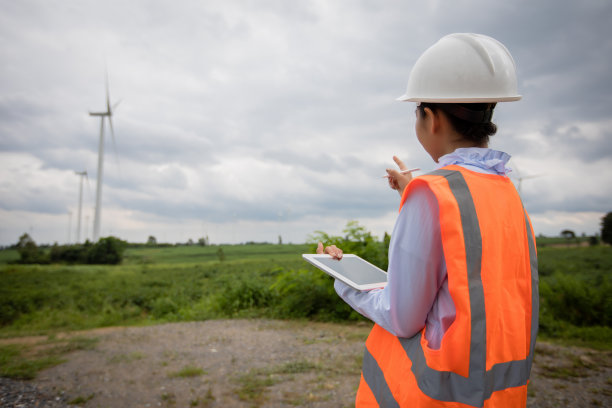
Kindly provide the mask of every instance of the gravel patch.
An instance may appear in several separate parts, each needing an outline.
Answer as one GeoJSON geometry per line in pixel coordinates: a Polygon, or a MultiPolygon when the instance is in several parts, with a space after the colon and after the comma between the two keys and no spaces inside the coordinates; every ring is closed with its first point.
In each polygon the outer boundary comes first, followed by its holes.
{"type": "MultiPolygon", "coordinates": [[[[66,362],[40,372],[35,380],[24,382],[0,378],[0,406],[5,407],[223,407],[352,407],[359,380],[364,343],[371,326],[365,323],[350,325],[299,321],[251,320],[214,320],[202,322],[176,323],[144,327],[109,328],[77,333],[78,335],[98,338],[95,348],[71,352],[65,356],[66,362]]],[[[610,353],[538,343],[529,394],[528,408],[612,406],[612,359],[610,353]]],[[[31,339],[9,339],[14,342],[31,343],[31,339]]]]}

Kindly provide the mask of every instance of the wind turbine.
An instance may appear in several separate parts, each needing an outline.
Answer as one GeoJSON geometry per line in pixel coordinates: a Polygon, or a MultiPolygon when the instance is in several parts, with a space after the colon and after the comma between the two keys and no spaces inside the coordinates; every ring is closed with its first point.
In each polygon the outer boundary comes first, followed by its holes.
{"type": "MultiPolygon", "coordinates": [[[[77,222],[76,243],[80,243],[81,222],[82,208],[83,181],[84,176],[88,180],[88,179],[87,174],[87,170],[80,172],[75,171],[76,175],[80,176],[79,198],[78,215],[77,222]]],[[[88,185],[89,185],[89,181],[88,181],[88,185]]]]}
{"type": "Polygon", "coordinates": [[[513,168],[517,175],[515,178],[518,180],[517,186],[517,190],[520,196],[522,197],[522,184],[523,180],[526,180],[535,178],[543,176],[543,174],[529,175],[526,176],[522,175],[518,168],[518,166],[514,162],[513,168]]]}
{"type": "Polygon", "coordinates": [[[102,112],[89,112],[89,116],[97,116],[101,118],[100,135],[99,141],[98,158],[97,184],[96,187],[96,201],[94,221],[93,240],[95,243],[99,237],[101,217],[102,180],[103,170],[104,142],[104,126],[105,118],[108,118],[109,125],[113,142],[113,146],[115,146],[115,142],[114,131],[112,123],[112,117],[113,111],[118,105],[120,101],[111,107],[108,81],[108,73],[106,73],[106,111],[102,112]]]}

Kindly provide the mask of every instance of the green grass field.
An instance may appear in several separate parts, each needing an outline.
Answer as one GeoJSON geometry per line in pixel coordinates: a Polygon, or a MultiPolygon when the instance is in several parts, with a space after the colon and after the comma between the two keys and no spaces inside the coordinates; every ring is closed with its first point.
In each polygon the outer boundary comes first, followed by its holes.
{"type": "MultiPolygon", "coordinates": [[[[231,317],[303,318],[321,320],[358,320],[358,316],[335,295],[331,279],[302,261],[301,254],[312,251],[312,245],[287,245],[256,244],[230,246],[128,247],[121,265],[21,265],[9,263],[19,258],[13,250],[0,251],[0,338],[117,325],[141,325],[172,321],[184,321],[231,317]]],[[[611,348],[612,328],[612,249],[608,246],[580,247],[557,247],[549,245],[539,248],[541,313],[540,318],[540,336],[605,349],[611,348]]]]}

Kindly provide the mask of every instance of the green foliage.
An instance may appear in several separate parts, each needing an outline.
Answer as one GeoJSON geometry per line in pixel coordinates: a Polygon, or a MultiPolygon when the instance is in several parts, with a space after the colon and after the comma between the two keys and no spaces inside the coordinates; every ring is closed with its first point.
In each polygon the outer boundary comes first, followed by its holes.
{"type": "Polygon", "coordinates": [[[221,279],[221,290],[213,295],[211,306],[213,311],[222,316],[233,316],[242,311],[252,311],[253,309],[264,308],[268,306],[272,303],[272,294],[266,281],[254,276],[234,275],[234,276],[221,279]]]}
{"type": "Polygon", "coordinates": [[[151,315],[155,318],[172,318],[178,310],[178,305],[173,301],[171,297],[161,297],[154,300],[151,305],[150,310],[151,315]]]}
{"type": "Polygon", "coordinates": [[[204,370],[198,367],[192,366],[185,366],[187,367],[183,367],[181,370],[174,372],[170,373],[169,376],[171,378],[182,378],[195,377],[207,374],[208,373],[204,370]]]}
{"type": "Polygon", "coordinates": [[[547,279],[543,279],[540,285],[540,292],[542,303],[543,315],[549,314],[557,320],[562,320],[577,326],[612,326],[612,300],[609,295],[612,288],[612,282],[609,276],[598,275],[597,284],[593,285],[590,281],[570,274],[557,273],[547,279]]]}
{"type": "Polygon", "coordinates": [[[122,257],[128,243],[115,237],[105,237],[107,238],[102,238],[87,251],[87,255],[88,263],[93,264],[111,264],[115,265],[120,263],[122,261],[122,257]]]}
{"type": "Polygon", "coordinates": [[[23,354],[25,354],[23,346],[15,345],[0,346],[0,376],[23,380],[32,380],[40,370],[57,365],[66,361],[55,355],[49,355],[25,358],[23,354]]]}
{"type": "MultiPolygon", "coordinates": [[[[255,244],[226,246],[132,247],[126,249],[122,265],[82,265],[78,264],[24,265],[0,263],[0,337],[32,334],[57,330],[71,330],[113,325],[136,324],[242,316],[255,316],[275,318],[301,318],[321,320],[352,320],[363,319],[334,293],[333,280],[301,259],[300,254],[312,251],[312,245],[288,245],[255,244]],[[219,261],[217,251],[221,248],[228,258],[223,262],[219,261]]],[[[568,339],[579,344],[610,348],[612,308],[610,294],[612,287],[612,252],[608,246],[538,248],[540,279],[540,335],[553,339],[568,339]]],[[[358,237],[360,244],[352,248],[376,248],[380,251],[389,244],[387,235],[381,243],[375,240],[359,226],[350,224],[347,235],[334,242],[341,245],[350,237],[358,237]]]]}
{"type": "Polygon", "coordinates": [[[71,405],[83,405],[87,403],[89,401],[94,398],[95,394],[93,393],[92,393],[87,396],[83,397],[84,396],[78,396],[68,402],[71,405]]]}
{"type": "Polygon", "coordinates": [[[606,243],[612,245],[612,212],[609,212],[602,218],[601,223],[601,240],[606,243]]]}
{"type": "Polygon", "coordinates": [[[26,264],[40,264],[57,263],[80,264],[118,264],[122,262],[124,252],[127,246],[127,242],[114,237],[101,238],[96,244],[91,244],[88,240],[85,244],[63,245],[54,244],[49,251],[48,254],[36,246],[33,240],[26,234],[24,234],[17,245],[17,249],[20,255],[19,263],[26,264]]]}
{"type": "Polygon", "coordinates": [[[559,248],[539,248],[538,253],[540,284],[540,335],[549,338],[562,338],[580,344],[582,343],[605,348],[611,346],[609,339],[612,338],[612,297],[609,295],[612,289],[612,252],[608,246],[591,246],[589,247],[559,248]]]}
{"type": "Polygon", "coordinates": [[[225,261],[225,254],[222,247],[219,247],[217,251],[217,256],[219,261],[225,261]]]}
{"type": "Polygon", "coordinates": [[[271,288],[275,293],[277,301],[274,313],[280,318],[315,318],[321,320],[355,320],[361,317],[336,294],[333,285],[333,280],[318,269],[310,268],[296,271],[290,270],[280,274],[271,288]]]}
{"type": "Polygon", "coordinates": [[[384,270],[388,268],[388,250],[390,239],[387,233],[382,243],[380,241],[356,221],[349,221],[343,231],[345,236],[331,236],[324,232],[320,231],[316,231],[314,235],[310,237],[309,241],[313,244],[310,252],[315,252],[318,242],[322,242],[326,246],[335,245],[343,250],[344,253],[348,253],[355,254],[365,259],[384,270]]]}
{"type": "Polygon", "coordinates": [[[38,247],[32,238],[26,232],[19,239],[16,248],[20,256],[20,260],[19,263],[28,264],[44,264],[48,263],[48,259],[45,255],[44,251],[38,247]]]}
{"type": "Polygon", "coordinates": [[[34,343],[12,344],[0,345],[0,377],[7,377],[16,379],[27,380],[33,379],[39,371],[56,365],[64,362],[63,355],[78,350],[86,350],[94,348],[98,340],[97,338],[72,337],[67,339],[57,340],[52,339],[44,340],[34,343]]]}
{"type": "Polygon", "coordinates": [[[565,229],[566,230],[562,230],[560,236],[567,240],[575,239],[576,237],[576,236],[575,232],[571,230],[565,229]]]}
{"type": "Polygon", "coordinates": [[[88,252],[91,248],[92,244],[88,241],[84,244],[68,245],[59,246],[57,243],[52,246],[49,253],[49,258],[51,263],[57,263],[64,262],[72,264],[80,263],[84,264],[88,263],[88,252]]]}

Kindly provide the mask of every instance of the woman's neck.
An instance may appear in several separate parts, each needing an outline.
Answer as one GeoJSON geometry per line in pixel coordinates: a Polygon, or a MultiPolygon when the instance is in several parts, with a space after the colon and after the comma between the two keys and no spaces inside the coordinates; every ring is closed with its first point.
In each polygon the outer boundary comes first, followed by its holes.
{"type": "Polygon", "coordinates": [[[475,142],[465,139],[462,135],[456,134],[447,138],[447,142],[445,143],[443,155],[448,154],[453,152],[459,148],[469,148],[473,147],[482,148],[488,148],[488,143],[479,144],[475,142]]]}

